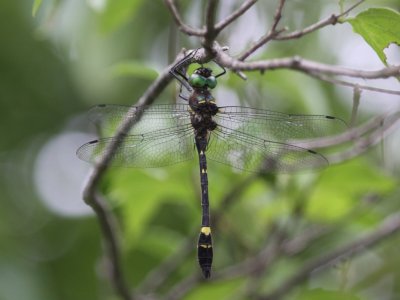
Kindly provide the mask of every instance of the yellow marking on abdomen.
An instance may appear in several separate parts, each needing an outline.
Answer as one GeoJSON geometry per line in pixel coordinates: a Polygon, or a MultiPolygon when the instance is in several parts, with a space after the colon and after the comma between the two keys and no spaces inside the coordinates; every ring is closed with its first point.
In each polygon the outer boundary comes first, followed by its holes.
{"type": "Polygon", "coordinates": [[[202,227],[201,229],[201,233],[203,233],[208,236],[209,235],[211,234],[211,228],[209,227],[202,227]]]}

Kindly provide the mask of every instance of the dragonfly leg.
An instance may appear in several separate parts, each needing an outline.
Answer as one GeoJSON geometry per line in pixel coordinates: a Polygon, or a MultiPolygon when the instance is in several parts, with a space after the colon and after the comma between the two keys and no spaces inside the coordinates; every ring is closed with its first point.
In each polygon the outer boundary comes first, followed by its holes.
{"type": "Polygon", "coordinates": [[[188,83],[188,79],[186,75],[181,71],[182,67],[186,65],[190,60],[192,60],[198,50],[197,48],[196,50],[192,51],[176,64],[171,68],[170,73],[172,75],[183,85],[184,85],[191,93],[192,89],[188,83]]]}
{"type": "Polygon", "coordinates": [[[182,91],[182,85],[183,87],[182,83],[180,86],[179,97],[184,100],[187,101],[189,100],[189,97],[185,96],[182,91]]]}
{"type": "Polygon", "coordinates": [[[215,64],[217,64],[222,70],[222,72],[216,75],[215,74],[215,78],[217,78],[225,74],[226,73],[226,69],[221,65],[214,60],[215,64]]]}

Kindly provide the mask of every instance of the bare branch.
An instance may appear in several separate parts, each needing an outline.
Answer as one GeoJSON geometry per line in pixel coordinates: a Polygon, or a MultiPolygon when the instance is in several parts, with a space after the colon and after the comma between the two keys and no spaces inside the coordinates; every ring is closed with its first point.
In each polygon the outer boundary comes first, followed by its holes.
{"type": "Polygon", "coordinates": [[[133,299],[126,284],[124,276],[122,271],[121,262],[118,239],[117,238],[117,223],[106,203],[98,194],[95,194],[92,201],[87,202],[95,212],[101,229],[105,250],[105,257],[107,261],[107,267],[110,268],[110,273],[111,281],[117,293],[122,299],[127,300],[133,299]]]}
{"type": "MultiPolygon", "coordinates": [[[[114,154],[123,140],[132,125],[139,120],[141,116],[137,114],[132,114],[130,110],[119,128],[115,136],[116,138],[105,151],[105,154],[102,158],[96,165],[85,187],[83,195],[85,202],[92,207],[96,214],[99,221],[103,233],[103,237],[107,253],[106,254],[109,260],[112,271],[112,279],[118,294],[126,300],[130,299],[129,293],[124,282],[119,256],[119,248],[116,237],[117,231],[113,224],[113,218],[104,201],[101,199],[96,190],[103,175],[107,169],[112,159],[114,154]]],[[[147,90],[137,103],[137,105],[142,105],[151,104],[154,100],[163,90],[171,80],[171,76],[169,73],[170,67],[176,63],[175,61],[172,65],[165,69],[147,90]]],[[[181,54],[177,59],[181,59],[181,54]]],[[[133,105],[132,110],[136,108],[133,105]]]]}
{"type": "Polygon", "coordinates": [[[280,69],[290,69],[300,71],[307,74],[314,73],[320,73],[330,75],[341,75],[350,77],[354,77],[366,79],[373,79],[393,77],[400,75],[400,66],[390,66],[380,70],[370,71],[354,69],[332,65],[324,64],[304,59],[299,57],[295,57],[247,62],[242,62],[231,57],[220,51],[217,51],[216,61],[222,65],[235,71],[262,71],[280,69]]]}
{"type": "Polygon", "coordinates": [[[350,121],[350,127],[353,127],[356,121],[357,115],[358,110],[360,101],[361,94],[361,90],[357,85],[353,90],[353,103],[351,116],[350,121]]]}
{"type": "Polygon", "coordinates": [[[282,11],[285,3],[285,0],[280,0],[279,6],[278,7],[275,13],[274,19],[272,27],[267,34],[260,38],[257,42],[241,55],[239,56],[238,60],[243,61],[256,51],[258,49],[273,39],[281,33],[285,31],[287,29],[283,29],[277,30],[277,26],[280,20],[282,15],[282,11]]]}
{"type": "Polygon", "coordinates": [[[278,24],[282,16],[282,11],[286,0],[280,0],[279,6],[278,7],[276,11],[274,17],[274,21],[271,30],[271,32],[275,32],[278,24]]]}
{"type": "Polygon", "coordinates": [[[386,137],[395,128],[400,124],[400,113],[397,112],[390,115],[382,115],[370,120],[361,126],[354,128],[339,135],[312,140],[294,141],[290,141],[288,142],[300,147],[304,147],[310,149],[324,148],[337,145],[348,142],[353,142],[352,146],[338,153],[326,155],[326,157],[330,163],[339,163],[357,156],[368,150],[372,146],[378,143],[386,137]]]}
{"type": "Polygon", "coordinates": [[[358,156],[368,150],[371,146],[375,145],[380,142],[394,130],[400,123],[400,118],[399,114],[397,114],[392,116],[389,120],[382,125],[383,126],[366,137],[356,140],[353,147],[339,153],[328,155],[326,156],[329,161],[333,163],[339,163],[358,156]]]}
{"type": "Polygon", "coordinates": [[[182,262],[183,258],[187,257],[193,250],[193,242],[195,239],[195,237],[191,236],[169,257],[164,261],[146,277],[139,288],[140,292],[144,293],[153,291],[161,285],[168,277],[182,262]]]}
{"type": "Polygon", "coordinates": [[[259,300],[275,300],[280,299],[293,288],[306,280],[311,273],[316,271],[320,271],[325,267],[330,265],[346,257],[352,256],[360,252],[364,251],[369,247],[371,247],[377,244],[386,238],[400,231],[400,214],[393,214],[385,219],[378,228],[365,236],[353,242],[347,244],[326,255],[321,256],[311,261],[274,291],[267,295],[258,297],[259,300]]]}
{"type": "Polygon", "coordinates": [[[205,280],[200,277],[200,275],[194,275],[196,276],[192,276],[188,277],[177,284],[170,290],[168,294],[163,297],[164,300],[175,300],[182,299],[182,297],[188,293],[196,286],[202,281],[204,281],[205,280]]]}
{"type": "Polygon", "coordinates": [[[171,13],[177,25],[182,32],[185,33],[190,36],[204,36],[205,32],[204,30],[200,29],[196,29],[186,24],[182,19],[180,13],[179,13],[174,0],[164,0],[164,1],[171,13]]]}
{"type": "MultiPolygon", "coordinates": [[[[362,215],[369,206],[376,202],[365,201],[359,202],[359,203],[337,222],[335,226],[313,226],[289,239],[278,239],[275,241],[279,241],[280,248],[273,247],[269,238],[265,243],[265,247],[256,255],[242,262],[224,269],[214,274],[214,278],[218,278],[220,280],[230,279],[244,276],[248,276],[258,274],[259,277],[262,271],[267,269],[281,257],[284,255],[285,257],[297,255],[301,254],[305,250],[314,242],[322,237],[341,229],[342,227],[351,222],[357,217],[362,215]]],[[[283,237],[282,234],[277,235],[276,226],[269,229],[267,236],[283,237]]]]}
{"type": "Polygon", "coordinates": [[[374,118],[365,123],[358,127],[353,128],[338,135],[318,138],[313,140],[297,140],[299,141],[292,140],[288,142],[297,146],[302,147],[309,149],[314,149],[325,148],[330,147],[348,142],[360,140],[362,136],[367,134],[369,132],[377,130],[382,127],[382,123],[383,125],[386,120],[386,126],[392,126],[394,121],[395,122],[400,118],[400,114],[396,113],[389,116],[385,114],[374,118]]]}
{"type": "Polygon", "coordinates": [[[219,32],[221,32],[224,28],[230,24],[238,18],[243,14],[259,0],[246,0],[239,8],[230,15],[223,20],[222,20],[215,25],[215,30],[219,32]]]}
{"type": "Polygon", "coordinates": [[[286,35],[279,35],[274,38],[276,40],[283,40],[296,39],[320,29],[329,25],[334,25],[338,22],[339,18],[345,16],[345,15],[365,1],[366,0],[361,0],[342,13],[338,14],[333,14],[325,19],[322,20],[305,28],[304,29],[292,32],[286,35]]]}
{"type": "Polygon", "coordinates": [[[333,78],[330,77],[322,74],[318,74],[311,73],[307,74],[309,75],[320,80],[328,82],[333,84],[346,86],[354,88],[358,87],[359,89],[363,90],[367,90],[380,93],[392,94],[393,95],[400,95],[400,91],[395,90],[391,90],[374,87],[345,81],[333,78]]]}
{"type": "Polygon", "coordinates": [[[206,10],[206,31],[204,35],[203,45],[207,52],[211,52],[213,44],[215,39],[218,34],[218,32],[215,27],[215,17],[217,8],[219,1],[220,0],[208,0],[208,2],[206,10]]]}
{"type": "Polygon", "coordinates": [[[269,32],[258,40],[258,41],[242,54],[238,57],[238,60],[243,61],[249,57],[251,55],[257,50],[261,47],[266,44],[270,41],[272,40],[281,33],[285,31],[286,29],[284,28],[273,32],[269,32]]]}
{"type": "Polygon", "coordinates": [[[254,274],[258,274],[264,270],[274,262],[277,258],[281,254],[280,249],[284,241],[286,236],[283,231],[283,229],[276,225],[270,227],[266,234],[267,238],[268,237],[262,250],[253,257],[249,258],[242,262],[224,269],[215,273],[213,277],[215,279],[232,279],[240,277],[254,274]]]}

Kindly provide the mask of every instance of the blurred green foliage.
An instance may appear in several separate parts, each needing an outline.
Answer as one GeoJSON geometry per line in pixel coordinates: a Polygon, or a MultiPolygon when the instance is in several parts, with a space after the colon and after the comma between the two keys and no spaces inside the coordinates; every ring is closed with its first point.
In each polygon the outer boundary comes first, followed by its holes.
{"type": "MultiPolygon", "coordinates": [[[[83,115],[91,105],[101,103],[134,104],[158,73],[166,67],[181,47],[192,48],[200,46],[198,40],[179,33],[162,1],[85,1],[3,1],[0,5],[0,150],[0,300],[83,299],[117,299],[106,275],[107,264],[102,257],[102,244],[97,221],[93,215],[81,214],[72,215],[53,209],[41,191],[50,181],[38,181],[38,156],[51,139],[65,133],[93,131],[83,115]]],[[[274,238],[267,235],[276,227],[282,228],[289,240],[312,228],[328,228],[327,233],[296,255],[277,258],[267,271],[259,276],[203,283],[190,291],[183,299],[236,299],[254,279],[260,280],[258,288],[264,292],[270,291],[309,261],[334,249],[376,228],[385,217],[399,210],[399,164],[396,155],[382,157],[382,147],[377,147],[359,158],[319,172],[290,175],[269,175],[246,181],[249,176],[222,165],[209,162],[210,194],[212,213],[218,216],[215,233],[215,272],[240,263],[253,256],[274,238]],[[244,183],[243,187],[229,196],[229,192],[244,183]]],[[[196,240],[200,219],[200,205],[197,162],[193,161],[162,169],[141,170],[129,169],[111,169],[103,180],[101,188],[118,218],[122,231],[124,266],[130,287],[140,286],[146,276],[185,243],[196,240]]],[[[218,101],[296,113],[334,114],[347,120],[351,110],[351,95],[338,88],[291,71],[281,70],[263,74],[249,74],[246,82],[231,73],[223,77],[215,91],[218,101]]],[[[400,299],[400,281],[398,248],[399,236],[394,236],[365,253],[310,276],[284,299],[379,299],[400,299]]],[[[339,61],[340,47],[346,40],[337,39],[338,47],[325,43],[333,32],[351,32],[350,26],[338,24],[298,40],[272,44],[255,55],[260,58],[286,57],[294,55],[334,64],[339,61]]],[[[220,43],[232,46],[231,54],[236,54],[254,40],[253,31],[262,35],[270,23],[277,1],[259,1],[257,12],[234,23],[219,39],[220,43]],[[266,24],[251,25],[252,18],[266,24]]],[[[84,183],[84,171],[68,170],[77,164],[73,151],[64,149],[54,153],[49,159],[50,178],[60,176],[60,184],[53,187],[62,207],[73,201],[68,196],[71,189],[79,190],[84,183]],[[80,176],[82,185],[73,185],[73,179],[80,176]]],[[[337,2],[305,1],[288,1],[281,23],[293,30],[304,27],[340,9],[337,2]]],[[[160,290],[165,293],[177,282],[199,272],[194,249],[184,258],[160,290]]],[[[201,23],[205,1],[182,1],[181,9],[186,20],[193,26],[201,23]]],[[[399,11],[398,1],[369,1],[359,12],[369,6],[387,6],[399,11]]],[[[175,102],[175,83],[156,102],[175,102]]],[[[360,121],[373,116],[374,110],[364,109],[360,113],[360,121]]],[[[218,17],[226,16],[230,8],[226,0],[218,17]]],[[[340,1],[345,8],[352,1],[340,1]]]]}

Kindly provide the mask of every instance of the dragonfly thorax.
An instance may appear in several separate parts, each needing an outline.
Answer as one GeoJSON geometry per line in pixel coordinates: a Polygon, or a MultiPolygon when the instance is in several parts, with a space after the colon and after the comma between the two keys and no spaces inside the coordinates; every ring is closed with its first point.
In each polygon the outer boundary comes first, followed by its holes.
{"type": "Polygon", "coordinates": [[[203,101],[199,102],[192,106],[191,119],[191,123],[196,132],[200,136],[207,136],[208,132],[214,130],[217,126],[216,122],[212,118],[217,114],[218,108],[214,101],[203,101]]]}

